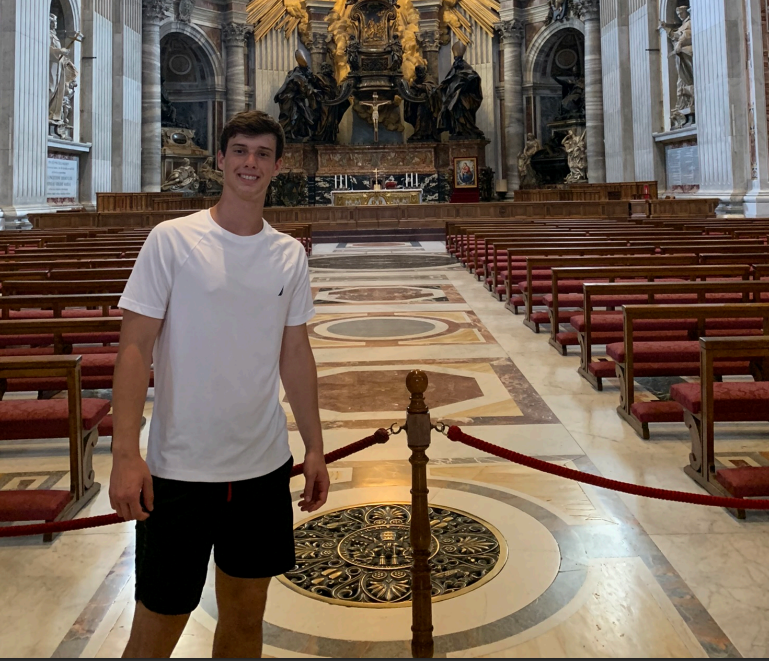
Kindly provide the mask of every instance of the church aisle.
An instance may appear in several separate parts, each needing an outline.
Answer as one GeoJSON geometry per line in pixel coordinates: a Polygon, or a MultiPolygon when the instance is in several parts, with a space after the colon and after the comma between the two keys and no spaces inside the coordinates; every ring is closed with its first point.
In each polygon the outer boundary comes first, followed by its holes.
{"type": "MultiPolygon", "coordinates": [[[[769,652],[767,602],[769,575],[761,566],[769,546],[769,516],[754,514],[740,523],[724,511],[623,497],[546,475],[487,456],[433,433],[428,472],[431,506],[442,514],[433,534],[449,547],[439,528],[467,515],[476,520],[474,538],[459,541],[494,567],[474,585],[434,604],[436,656],[507,657],[636,656],[766,656],[769,652]]],[[[696,491],[681,469],[688,459],[688,432],[683,425],[668,425],[653,442],[642,440],[616,416],[617,383],[610,379],[604,393],[594,392],[577,374],[577,356],[562,357],[500,305],[461,267],[444,259],[443,244],[411,242],[397,245],[331,244],[316,246],[310,275],[318,314],[308,326],[319,369],[321,408],[327,451],[335,450],[394,422],[403,423],[408,397],[404,379],[410,369],[424,369],[431,382],[425,396],[433,419],[456,423],[484,440],[566,466],[640,484],[696,491]]],[[[130,524],[64,535],[50,547],[33,540],[0,540],[0,583],[10,587],[0,608],[0,653],[4,656],[110,657],[123,652],[133,611],[133,544],[130,524]]],[[[273,581],[266,615],[265,654],[276,657],[409,657],[411,609],[397,606],[371,607],[371,597],[399,589],[397,571],[379,572],[342,544],[325,546],[298,534],[299,557],[312,580],[273,581]],[[358,591],[370,596],[365,608],[355,604],[352,595],[339,590],[329,600],[336,565],[321,564],[338,556],[358,563],[358,591]],[[300,590],[306,585],[317,590],[314,597],[300,590]]],[[[359,514],[375,527],[385,519],[396,527],[409,514],[399,505],[409,501],[410,471],[405,433],[331,466],[332,490],[316,530],[359,514]]],[[[0,488],[66,485],[66,455],[56,444],[26,444],[5,448],[0,456],[0,488]]],[[[209,656],[217,614],[211,580],[174,656],[209,656]]],[[[717,445],[722,464],[766,463],[769,450],[764,427],[738,432],[717,445]]],[[[107,482],[111,457],[103,439],[94,464],[103,490],[82,516],[108,513],[107,482]]],[[[301,438],[291,425],[290,442],[296,460],[302,457],[301,438]]],[[[440,589],[450,591],[451,571],[435,576],[440,589]]],[[[296,503],[304,482],[295,477],[292,486],[296,503]]],[[[297,525],[307,518],[296,508],[297,525]]],[[[144,415],[153,413],[150,397],[144,415]]]]}

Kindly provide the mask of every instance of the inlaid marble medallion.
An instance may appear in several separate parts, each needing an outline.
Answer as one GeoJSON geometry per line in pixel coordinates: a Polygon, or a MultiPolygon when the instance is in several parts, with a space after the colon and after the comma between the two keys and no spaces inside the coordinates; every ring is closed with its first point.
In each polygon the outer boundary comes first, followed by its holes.
{"type": "MultiPolygon", "coordinates": [[[[411,598],[411,568],[413,561],[410,540],[411,507],[407,504],[387,503],[342,508],[321,514],[303,522],[295,527],[297,566],[280,578],[282,583],[307,596],[339,605],[383,608],[409,605],[411,598]]],[[[439,601],[464,594],[485,584],[500,572],[507,558],[507,547],[500,533],[491,525],[468,513],[443,507],[430,507],[429,514],[432,533],[430,549],[433,601],[439,601]]]]}

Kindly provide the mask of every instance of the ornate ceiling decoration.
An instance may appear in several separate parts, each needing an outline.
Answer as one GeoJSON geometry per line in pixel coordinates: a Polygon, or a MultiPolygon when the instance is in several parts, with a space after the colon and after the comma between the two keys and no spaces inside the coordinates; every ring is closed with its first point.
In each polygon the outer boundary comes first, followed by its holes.
{"type": "MultiPolygon", "coordinates": [[[[248,22],[254,25],[254,40],[259,41],[273,30],[283,30],[287,39],[297,28],[302,42],[309,48],[311,44],[311,33],[305,0],[251,0],[247,8],[248,22]]],[[[440,12],[443,36],[442,43],[449,43],[449,29],[461,42],[470,44],[474,23],[491,36],[494,32],[494,24],[499,21],[500,0],[444,0],[440,12]]],[[[409,65],[409,47],[412,43],[417,56],[421,57],[416,36],[419,31],[419,13],[413,6],[410,0],[401,0],[398,7],[399,31],[404,48],[404,77],[409,80],[410,69],[420,63],[413,58],[414,62],[409,65]]],[[[351,8],[344,0],[328,0],[334,5],[327,21],[338,52],[344,53],[344,46],[340,34],[346,32],[345,20],[351,8]]],[[[345,64],[337,66],[337,79],[342,80],[346,75],[345,64]]]]}
{"type": "MultiPolygon", "coordinates": [[[[316,516],[295,527],[297,566],[280,578],[282,583],[307,596],[339,605],[377,608],[409,606],[411,598],[410,504],[388,503],[343,508],[316,516]]],[[[434,602],[455,597],[480,587],[499,573],[507,560],[507,547],[501,535],[493,526],[465,512],[441,507],[430,507],[432,537],[430,551],[434,602]]]]}

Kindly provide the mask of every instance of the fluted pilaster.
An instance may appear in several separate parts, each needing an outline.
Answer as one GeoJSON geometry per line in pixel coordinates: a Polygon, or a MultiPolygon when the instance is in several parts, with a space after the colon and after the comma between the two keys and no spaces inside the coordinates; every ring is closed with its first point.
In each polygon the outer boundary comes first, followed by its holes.
{"type": "Polygon", "coordinates": [[[587,139],[588,179],[590,183],[602,183],[606,181],[603,99],[603,81],[601,57],[600,0],[573,0],[575,13],[585,24],[585,94],[587,139]]]}
{"type": "Polygon", "coordinates": [[[161,184],[161,74],[160,47],[160,24],[168,17],[169,3],[165,0],[142,0],[142,155],[141,159],[142,169],[142,192],[159,192],[161,184]]]}
{"type": "Polygon", "coordinates": [[[505,157],[507,169],[507,199],[513,199],[515,190],[520,188],[520,177],[518,169],[518,157],[523,149],[524,141],[524,110],[522,82],[522,47],[524,34],[522,22],[516,19],[500,22],[495,26],[501,36],[504,52],[504,96],[506,153],[505,157]]]}
{"type": "Polygon", "coordinates": [[[227,122],[236,114],[244,111],[246,106],[245,83],[245,40],[249,25],[233,22],[225,26],[222,33],[227,53],[227,69],[226,73],[227,95],[227,107],[226,116],[227,122]]]}

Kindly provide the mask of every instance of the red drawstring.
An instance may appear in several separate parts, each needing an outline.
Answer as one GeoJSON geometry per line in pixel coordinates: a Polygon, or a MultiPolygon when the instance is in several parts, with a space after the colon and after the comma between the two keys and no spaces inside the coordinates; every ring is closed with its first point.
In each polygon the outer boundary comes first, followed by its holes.
{"type": "Polygon", "coordinates": [[[228,484],[228,491],[227,498],[227,502],[231,502],[232,500],[232,484],[230,481],[228,484]]]}

